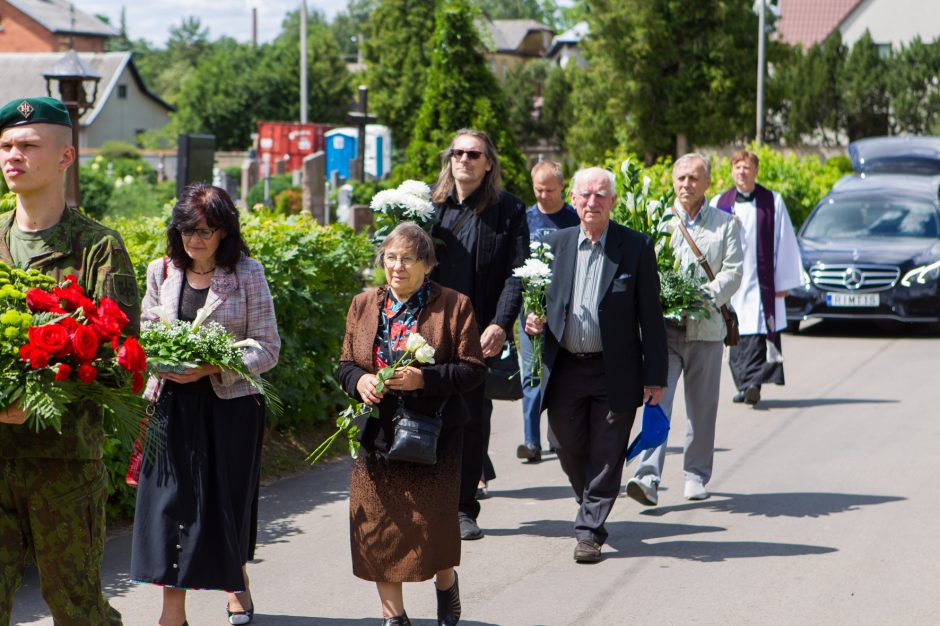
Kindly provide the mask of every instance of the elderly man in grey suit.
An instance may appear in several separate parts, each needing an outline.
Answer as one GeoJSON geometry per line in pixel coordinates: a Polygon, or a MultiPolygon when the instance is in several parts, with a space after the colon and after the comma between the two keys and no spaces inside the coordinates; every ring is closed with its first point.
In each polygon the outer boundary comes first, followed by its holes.
{"type": "MultiPolygon", "coordinates": [[[[741,282],[743,257],[738,228],[731,215],[708,205],[705,195],[710,183],[710,163],[699,154],[687,154],[676,160],[672,173],[676,199],[673,212],[671,244],[683,267],[698,263],[697,274],[703,281],[707,280],[706,273],[678,225],[678,220],[684,225],[715,276],[704,284],[704,288],[710,298],[710,318],[667,321],[669,356],[669,382],[662,404],[663,410],[671,417],[676,384],[681,374],[684,383],[687,424],[684,451],[684,498],[701,501],[709,496],[706,486],[712,475],[714,448],[723,348],[726,327],[718,307],[728,303],[741,282]]],[[[666,450],[665,444],[642,453],[634,477],[627,483],[626,494],[644,505],[653,506],[658,503],[658,492],[666,450]]]]}
{"type": "Polygon", "coordinates": [[[592,563],[601,560],[601,547],[609,535],[604,525],[618,494],[628,440],[637,408],[645,401],[657,404],[667,380],[667,354],[665,330],[660,303],[657,264],[651,238],[609,220],[616,198],[613,174],[597,167],[578,171],[572,181],[571,200],[580,218],[580,226],[557,231],[544,238],[554,249],[553,278],[547,294],[547,321],[530,314],[526,320],[526,331],[533,335],[544,331],[543,401],[550,425],[558,440],[558,458],[573,488],[579,507],[575,522],[576,547],[573,555],[576,562],[592,563]]]}

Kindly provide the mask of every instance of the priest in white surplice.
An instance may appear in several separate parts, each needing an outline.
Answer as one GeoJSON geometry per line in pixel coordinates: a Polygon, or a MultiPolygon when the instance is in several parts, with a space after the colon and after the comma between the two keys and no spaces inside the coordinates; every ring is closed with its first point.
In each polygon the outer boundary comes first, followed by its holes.
{"type": "Polygon", "coordinates": [[[712,199],[711,205],[734,215],[739,226],[744,256],[743,274],[740,288],[730,299],[739,319],[741,340],[729,350],[729,362],[734,382],[739,391],[732,400],[753,405],[760,401],[761,385],[765,383],[784,384],[783,362],[780,333],[787,325],[784,299],[788,291],[801,285],[802,267],[800,253],[792,223],[781,195],[755,183],[759,170],[759,158],[753,153],[742,149],[732,156],[732,177],[736,185],[712,199]]]}

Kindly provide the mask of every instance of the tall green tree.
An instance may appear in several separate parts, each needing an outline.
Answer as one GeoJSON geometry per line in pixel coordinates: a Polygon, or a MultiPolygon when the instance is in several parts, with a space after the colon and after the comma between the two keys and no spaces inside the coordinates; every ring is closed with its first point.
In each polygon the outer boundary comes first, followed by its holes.
{"type": "Polygon", "coordinates": [[[559,25],[560,11],[558,4],[553,0],[474,0],[474,2],[486,16],[492,19],[531,19],[556,29],[559,25]]]}
{"type": "Polygon", "coordinates": [[[406,146],[411,139],[417,113],[421,106],[421,97],[425,88],[428,68],[431,64],[432,43],[435,24],[435,11],[439,0],[377,0],[377,5],[369,18],[366,28],[366,39],[363,43],[365,59],[368,65],[366,81],[370,91],[370,108],[378,117],[380,122],[390,127],[396,147],[400,149],[406,146]]]}
{"type": "Polygon", "coordinates": [[[455,131],[464,128],[473,128],[487,133],[494,143],[500,155],[505,186],[513,192],[524,194],[527,187],[524,159],[507,124],[507,109],[500,86],[489,68],[478,31],[475,27],[478,11],[466,0],[447,0],[438,10],[433,38],[433,52],[421,106],[415,125],[413,139],[407,150],[407,162],[396,169],[396,177],[434,180],[441,169],[440,152],[449,145],[455,131]]]}
{"type": "Polygon", "coordinates": [[[378,0],[350,0],[345,9],[337,14],[330,23],[330,27],[338,44],[341,55],[348,62],[355,62],[358,56],[361,39],[365,34],[371,12],[378,6],[378,0]]]}
{"type": "Polygon", "coordinates": [[[916,134],[940,134],[940,39],[925,43],[918,35],[894,55],[890,63],[890,81],[891,102],[894,114],[896,132],[916,134]]]}
{"type": "MultiPolygon", "coordinates": [[[[752,136],[754,131],[757,18],[748,1],[734,0],[584,0],[591,35],[585,42],[586,54],[592,68],[593,80],[607,83],[599,91],[609,94],[607,101],[596,105],[595,110],[606,110],[619,125],[623,124],[629,145],[650,160],[696,145],[720,143],[752,136]]],[[[610,136],[604,144],[612,149],[614,137],[610,136]]]]}
{"type": "Polygon", "coordinates": [[[889,64],[881,55],[868,30],[854,43],[845,62],[842,91],[844,102],[845,130],[850,140],[871,136],[887,135],[889,131],[889,111],[890,105],[888,83],[889,64]]]}
{"type": "Polygon", "coordinates": [[[808,137],[828,145],[836,145],[839,140],[839,134],[845,124],[844,99],[842,93],[844,81],[844,68],[847,49],[841,41],[841,35],[837,30],[821,44],[815,44],[803,55],[794,55],[790,66],[781,70],[785,75],[786,91],[791,94],[784,135],[789,143],[799,143],[808,137]]]}

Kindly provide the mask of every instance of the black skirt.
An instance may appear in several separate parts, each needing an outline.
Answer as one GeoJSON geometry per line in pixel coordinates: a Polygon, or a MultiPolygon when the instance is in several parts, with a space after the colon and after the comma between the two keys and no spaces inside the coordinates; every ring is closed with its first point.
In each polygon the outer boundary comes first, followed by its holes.
{"type": "Polygon", "coordinates": [[[136,581],[188,589],[212,589],[233,592],[245,590],[241,566],[253,558],[257,534],[257,518],[261,452],[264,426],[264,405],[260,395],[221,400],[214,394],[208,377],[184,386],[168,381],[159,399],[146,441],[138,488],[132,547],[131,578],[136,581]]]}

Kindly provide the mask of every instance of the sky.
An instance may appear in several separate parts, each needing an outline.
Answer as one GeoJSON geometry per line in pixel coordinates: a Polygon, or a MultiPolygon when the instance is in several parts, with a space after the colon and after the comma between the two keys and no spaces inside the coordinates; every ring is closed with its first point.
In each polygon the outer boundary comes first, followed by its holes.
{"type": "MultiPolygon", "coordinates": [[[[299,9],[301,0],[73,0],[77,9],[88,14],[107,16],[115,27],[119,24],[122,7],[126,8],[126,22],[131,39],[145,39],[158,46],[163,46],[167,40],[170,27],[180,24],[184,17],[194,16],[199,18],[204,28],[208,28],[210,39],[215,39],[225,34],[243,42],[249,41],[251,36],[251,9],[254,5],[258,11],[258,37],[261,42],[270,41],[278,35],[283,17],[289,11],[299,9]]],[[[330,19],[347,6],[347,0],[307,0],[308,11],[318,10],[330,19]]]]}

